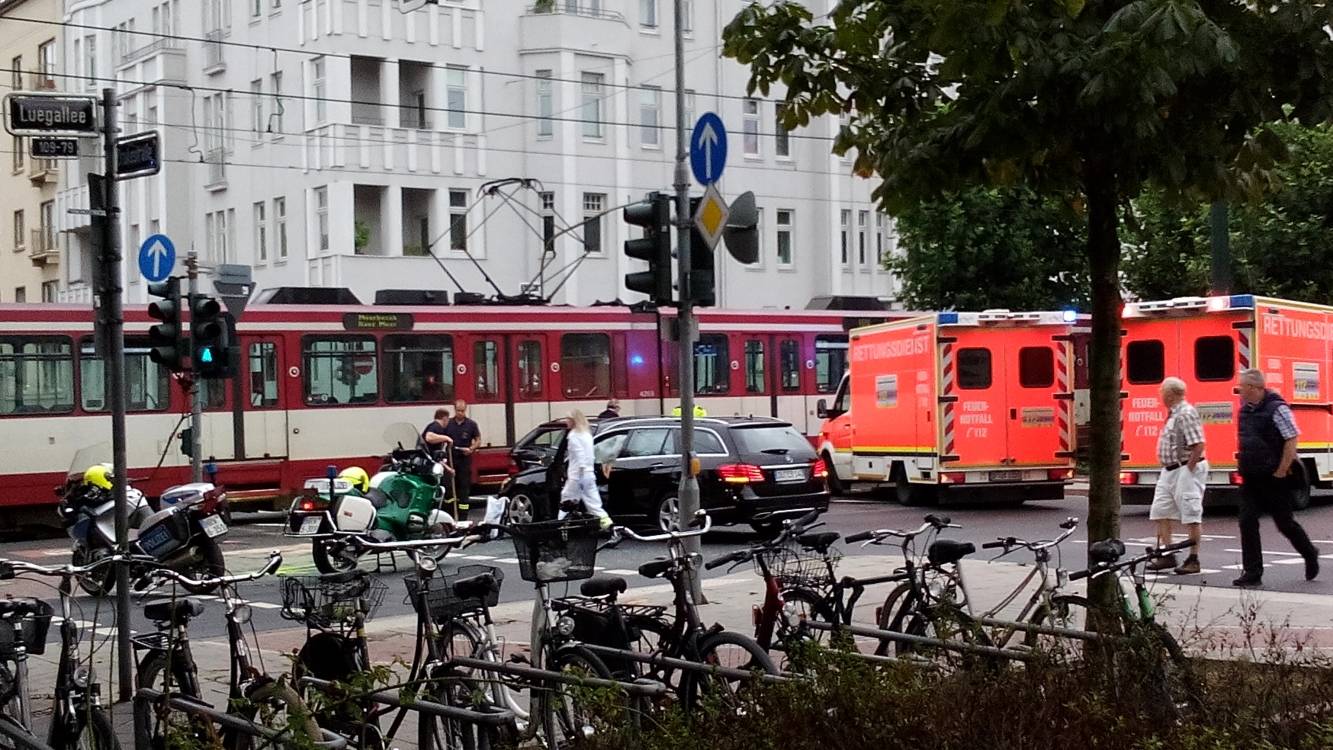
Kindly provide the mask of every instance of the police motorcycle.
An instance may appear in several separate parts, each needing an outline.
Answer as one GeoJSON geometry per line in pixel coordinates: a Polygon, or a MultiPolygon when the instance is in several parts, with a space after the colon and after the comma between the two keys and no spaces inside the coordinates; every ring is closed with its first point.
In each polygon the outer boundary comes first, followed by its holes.
{"type": "Polygon", "coordinates": [[[419,443],[418,430],[411,424],[397,423],[386,429],[383,438],[392,449],[377,472],[371,477],[362,467],[350,466],[340,471],[330,465],[327,477],[306,479],[303,492],[290,508],[284,534],[289,537],[310,538],[312,546],[312,556],[317,569],[323,573],[343,571],[357,566],[363,548],[348,542],[353,537],[364,537],[372,541],[414,540],[447,535],[459,525],[445,507],[453,471],[419,443]]]}
{"type": "MultiPolygon", "coordinates": [[[[211,483],[192,483],[173,487],[164,492],[155,508],[138,489],[127,485],[131,554],[150,557],[162,565],[194,578],[218,576],[226,571],[219,539],[228,532],[230,515],[225,492],[211,483]]],[[[73,459],[64,484],[56,489],[59,500],[57,511],[72,543],[72,564],[86,565],[114,553],[116,544],[113,469],[109,461],[110,449],[103,443],[79,451],[73,459]]],[[[115,566],[103,566],[94,573],[79,579],[80,587],[93,596],[109,595],[115,586],[115,566]]],[[[191,593],[208,593],[212,587],[204,587],[191,593]]]]}

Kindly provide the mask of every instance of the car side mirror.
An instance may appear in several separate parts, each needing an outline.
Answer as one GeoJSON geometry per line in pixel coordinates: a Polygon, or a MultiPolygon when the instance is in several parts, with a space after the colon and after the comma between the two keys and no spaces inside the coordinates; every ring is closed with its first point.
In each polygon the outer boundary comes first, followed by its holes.
{"type": "Polygon", "coordinates": [[[821,398],[817,401],[816,410],[817,417],[821,419],[826,419],[830,416],[826,400],[821,398]]]}

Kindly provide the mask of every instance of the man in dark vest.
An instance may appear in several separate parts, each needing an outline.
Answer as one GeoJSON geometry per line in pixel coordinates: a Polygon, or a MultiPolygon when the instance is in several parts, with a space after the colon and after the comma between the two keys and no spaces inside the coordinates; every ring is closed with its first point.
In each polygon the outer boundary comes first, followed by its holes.
{"type": "Polygon", "coordinates": [[[1265,388],[1265,375],[1255,368],[1241,372],[1239,389],[1242,400],[1238,423],[1239,450],[1238,455],[1239,471],[1242,476],[1242,495],[1239,513],[1243,574],[1232,583],[1241,587],[1256,587],[1262,584],[1263,565],[1259,518],[1265,512],[1271,514],[1278,529],[1304,558],[1306,580],[1313,580],[1319,572],[1319,553],[1300,524],[1293,518],[1293,465],[1297,457],[1298,430],[1290,406],[1276,393],[1265,388]]]}

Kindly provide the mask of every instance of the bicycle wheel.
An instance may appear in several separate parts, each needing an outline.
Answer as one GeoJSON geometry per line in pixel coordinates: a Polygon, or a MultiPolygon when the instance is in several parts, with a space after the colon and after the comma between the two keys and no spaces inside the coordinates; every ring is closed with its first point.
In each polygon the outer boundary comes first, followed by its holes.
{"type": "Polygon", "coordinates": [[[112,724],[100,707],[88,706],[80,710],[78,715],[73,718],[73,723],[68,736],[58,743],[53,743],[54,747],[68,748],[72,750],[121,750],[121,746],[115,734],[112,724]]]}
{"type": "MultiPolygon", "coordinates": [[[[24,703],[26,699],[20,677],[20,662],[4,658],[0,663],[0,721],[5,722],[5,728],[26,734],[24,703]]],[[[12,750],[19,745],[5,733],[0,731],[0,750],[12,750]]]]}
{"type": "MultiPolygon", "coordinates": [[[[607,724],[615,725],[626,717],[614,715],[627,706],[622,696],[611,696],[596,689],[575,684],[551,683],[533,688],[541,691],[535,705],[535,719],[540,721],[546,747],[550,750],[570,747],[595,734],[600,726],[607,724]]],[[[610,671],[594,653],[581,646],[573,645],[559,649],[549,659],[545,668],[551,671],[582,678],[611,679],[610,671]]]]}
{"type": "Polygon", "coordinates": [[[1134,625],[1134,630],[1144,635],[1150,649],[1160,649],[1160,653],[1153,654],[1154,666],[1151,686],[1161,697],[1160,705],[1169,707],[1169,718],[1196,711],[1202,707],[1202,693],[1193,665],[1176,640],[1162,625],[1152,621],[1144,622],[1140,621],[1134,625]]]}
{"type": "Polygon", "coordinates": [[[8,715],[0,714],[0,750],[14,750],[25,747],[13,739],[11,735],[32,737],[31,733],[23,725],[20,720],[8,715]]]}
{"type": "MultiPolygon", "coordinates": [[[[704,665],[777,675],[778,670],[766,652],[750,637],[730,631],[720,631],[703,638],[699,643],[697,660],[704,665]]],[[[740,711],[746,694],[759,682],[750,677],[731,677],[719,674],[691,670],[683,675],[685,709],[690,714],[708,705],[722,711],[740,711]]]]}
{"type": "MultiPolygon", "coordinates": [[[[895,586],[886,597],[885,601],[877,610],[876,624],[879,629],[895,632],[901,632],[907,618],[910,614],[912,608],[904,608],[910,596],[912,589],[911,585],[905,581],[895,586]]],[[[891,639],[881,639],[875,653],[879,656],[889,656],[895,649],[897,642],[891,639]]]]}
{"type": "MultiPolygon", "coordinates": [[[[156,706],[149,706],[146,713],[136,710],[134,716],[135,725],[143,727],[144,736],[150,738],[153,748],[169,746],[169,738],[190,739],[204,746],[217,742],[218,734],[210,721],[177,711],[169,710],[160,717],[156,706]]],[[[165,694],[196,698],[201,698],[184,659],[177,658],[172,664],[170,685],[167,680],[168,655],[161,651],[149,651],[140,661],[136,669],[136,689],[148,688],[165,694]]]]}
{"type": "Polygon", "coordinates": [[[947,601],[916,608],[910,616],[902,632],[912,636],[931,639],[939,644],[901,641],[897,645],[897,654],[923,658],[956,669],[968,670],[998,668],[999,660],[995,657],[968,651],[968,647],[993,645],[991,639],[982,627],[960,607],[947,601]]]}
{"type": "MultiPolygon", "coordinates": [[[[1091,604],[1086,597],[1078,595],[1059,595],[1051,598],[1050,605],[1041,604],[1028,619],[1031,624],[1072,630],[1086,630],[1091,604]]],[[[1038,654],[1043,660],[1063,662],[1082,658],[1087,641],[1066,636],[1026,632],[1024,639],[1024,645],[1038,654]]]]}

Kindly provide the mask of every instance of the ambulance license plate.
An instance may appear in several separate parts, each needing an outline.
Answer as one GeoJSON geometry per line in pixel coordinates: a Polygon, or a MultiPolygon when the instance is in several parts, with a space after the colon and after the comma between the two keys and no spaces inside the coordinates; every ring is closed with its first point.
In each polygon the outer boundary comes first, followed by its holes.
{"type": "Polygon", "coordinates": [[[204,517],[200,519],[200,524],[202,529],[208,537],[215,538],[226,533],[228,529],[226,523],[218,516],[214,515],[204,517]]]}
{"type": "Polygon", "coordinates": [[[311,516],[303,519],[299,529],[298,534],[303,535],[312,535],[317,533],[320,528],[322,520],[319,516],[311,516]]]}
{"type": "Polygon", "coordinates": [[[781,483],[800,482],[805,481],[806,477],[805,469],[782,469],[774,471],[774,481],[781,483]]]}
{"type": "Polygon", "coordinates": [[[1023,474],[1021,471],[1014,471],[991,471],[989,474],[989,480],[992,482],[1012,482],[1021,481],[1023,474]]]}

